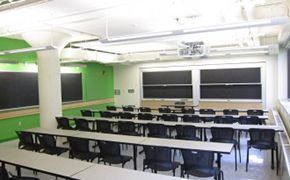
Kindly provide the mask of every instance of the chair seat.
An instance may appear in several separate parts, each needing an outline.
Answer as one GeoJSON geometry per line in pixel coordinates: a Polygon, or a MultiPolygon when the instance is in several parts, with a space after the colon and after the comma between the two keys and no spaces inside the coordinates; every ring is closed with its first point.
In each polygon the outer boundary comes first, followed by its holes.
{"type": "Polygon", "coordinates": [[[149,162],[151,163],[147,163],[148,168],[153,169],[157,171],[168,171],[176,169],[180,164],[177,162],[149,162]]]}
{"type": "Polygon", "coordinates": [[[102,156],[101,158],[103,159],[101,160],[110,164],[122,164],[120,163],[124,164],[132,159],[132,157],[128,156],[102,156]]]}
{"type": "Polygon", "coordinates": [[[57,147],[54,147],[50,148],[46,148],[42,151],[40,152],[52,155],[59,155],[63,153],[68,151],[70,149],[67,148],[57,147]]]}
{"type": "Polygon", "coordinates": [[[257,149],[276,149],[277,145],[277,143],[274,143],[274,144],[267,141],[262,141],[256,142],[252,141],[248,141],[248,146],[250,146],[257,149]]]}
{"type": "Polygon", "coordinates": [[[208,177],[217,176],[219,174],[220,170],[217,168],[215,167],[210,169],[204,168],[189,169],[185,169],[186,174],[188,174],[199,177],[208,177]]]}
{"type": "Polygon", "coordinates": [[[73,157],[81,160],[92,161],[100,156],[99,155],[98,153],[90,152],[81,152],[83,153],[73,154],[73,157]]]}
{"type": "Polygon", "coordinates": [[[233,140],[229,139],[217,139],[211,138],[210,141],[213,142],[229,143],[231,143],[235,145],[238,144],[237,140],[231,139],[233,140]]]}

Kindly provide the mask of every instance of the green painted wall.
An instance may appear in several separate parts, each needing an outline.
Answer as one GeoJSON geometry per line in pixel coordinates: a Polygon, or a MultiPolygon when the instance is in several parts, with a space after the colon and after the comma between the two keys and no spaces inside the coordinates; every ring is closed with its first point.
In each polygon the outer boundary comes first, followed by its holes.
{"type": "MultiPolygon", "coordinates": [[[[94,63],[88,63],[86,67],[62,67],[61,71],[70,72],[82,72],[83,92],[83,100],[84,102],[114,97],[113,76],[113,67],[94,63]]],[[[39,118],[39,114],[34,115],[23,116],[19,117],[6,119],[0,119],[0,142],[1,142],[17,138],[16,137],[15,131],[18,130],[36,127],[39,127],[40,123],[39,118]]],[[[36,53],[26,53],[24,54],[19,54],[7,56],[0,56],[0,60],[16,60],[22,63],[16,64],[0,64],[0,71],[31,71],[35,72],[38,68],[34,65],[25,64],[24,62],[35,62],[37,58],[36,53]]],[[[26,42],[19,40],[4,38],[0,38],[0,51],[8,49],[13,49],[29,47],[29,46],[26,42]]],[[[70,109],[63,111],[63,115],[80,115],[80,110],[85,108],[94,109],[104,109],[108,105],[113,105],[111,103],[107,104],[70,109]]]]}

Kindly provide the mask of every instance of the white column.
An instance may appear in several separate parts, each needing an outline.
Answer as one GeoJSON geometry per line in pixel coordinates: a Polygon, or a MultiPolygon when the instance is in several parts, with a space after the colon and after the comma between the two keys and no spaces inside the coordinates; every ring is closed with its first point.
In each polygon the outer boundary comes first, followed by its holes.
{"type": "Polygon", "coordinates": [[[59,32],[45,31],[38,31],[36,32],[26,33],[22,35],[25,40],[33,47],[40,47],[45,46],[52,45],[57,48],[53,50],[41,51],[37,52],[38,74],[39,103],[40,117],[40,126],[47,128],[56,128],[57,124],[55,118],[57,116],[62,116],[62,110],[61,89],[60,60],[59,56],[62,49],[68,42],[70,36],[64,33],[59,32]]]}
{"type": "Polygon", "coordinates": [[[287,79],[288,81],[287,74],[287,50],[284,48],[280,47],[278,57],[278,71],[277,69],[278,75],[278,87],[277,85],[278,91],[278,99],[287,99],[288,95],[287,94],[287,79]]]}

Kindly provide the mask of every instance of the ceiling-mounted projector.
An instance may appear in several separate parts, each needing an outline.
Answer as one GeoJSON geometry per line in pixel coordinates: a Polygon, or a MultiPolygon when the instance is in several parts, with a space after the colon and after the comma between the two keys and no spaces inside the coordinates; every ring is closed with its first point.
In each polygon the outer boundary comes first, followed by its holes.
{"type": "Polygon", "coordinates": [[[181,42],[178,46],[178,51],[177,49],[178,56],[183,57],[191,57],[202,56],[206,55],[206,47],[204,43],[205,42],[199,41],[195,42],[181,42]]]}

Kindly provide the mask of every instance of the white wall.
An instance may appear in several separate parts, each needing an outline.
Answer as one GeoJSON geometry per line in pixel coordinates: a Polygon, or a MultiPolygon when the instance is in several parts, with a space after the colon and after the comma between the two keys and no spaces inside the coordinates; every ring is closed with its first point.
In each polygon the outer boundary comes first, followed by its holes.
{"type": "Polygon", "coordinates": [[[115,96],[115,101],[116,105],[124,105],[128,104],[131,105],[140,106],[141,97],[140,74],[141,70],[159,70],[182,69],[192,69],[193,71],[194,102],[199,102],[199,93],[197,89],[199,85],[199,69],[214,67],[220,68],[222,67],[226,68],[231,67],[241,67],[258,66],[262,67],[262,72],[265,76],[262,76],[262,82],[266,86],[262,88],[266,89],[265,90],[263,96],[263,104],[265,108],[274,107],[277,99],[277,56],[256,56],[248,57],[229,57],[225,58],[205,59],[182,61],[180,60],[167,62],[147,63],[127,65],[114,65],[114,73],[115,89],[121,89],[121,96],[115,96]],[[136,90],[134,94],[128,94],[127,90],[132,88],[136,90]]]}
{"type": "Polygon", "coordinates": [[[278,99],[287,99],[287,80],[288,82],[287,73],[287,50],[284,48],[280,48],[280,53],[279,51],[277,66],[278,70],[277,75],[278,80],[277,84],[278,88],[278,99]]]}

